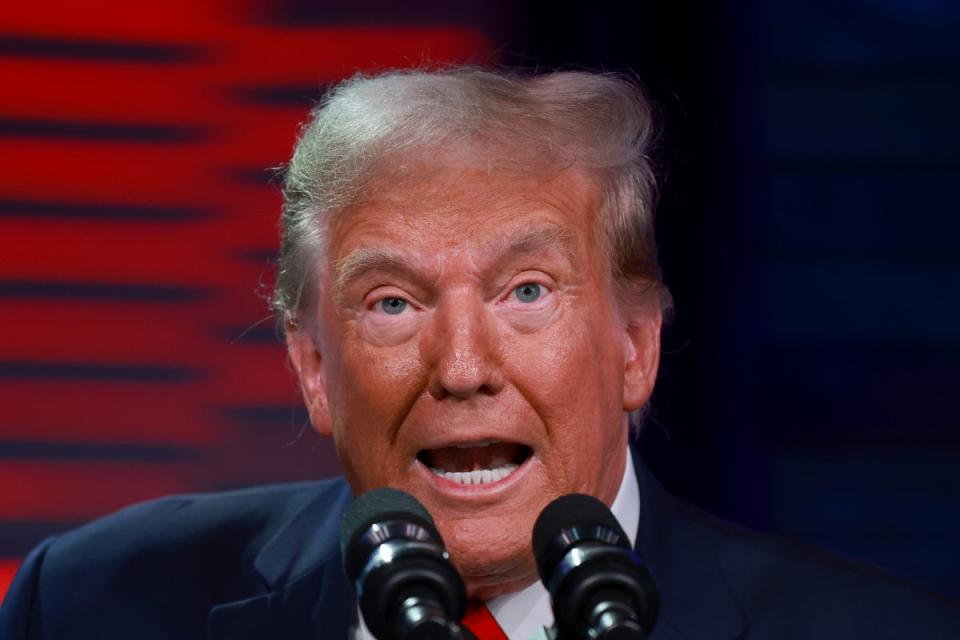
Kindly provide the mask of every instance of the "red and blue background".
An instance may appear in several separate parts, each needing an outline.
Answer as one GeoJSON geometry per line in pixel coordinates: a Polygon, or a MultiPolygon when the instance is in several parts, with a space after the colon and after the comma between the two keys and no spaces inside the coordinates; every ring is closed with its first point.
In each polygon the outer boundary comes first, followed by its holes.
{"type": "Polygon", "coordinates": [[[451,61],[543,68],[560,65],[635,72],[644,80],[661,113],[664,190],[659,228],[664,273],[677,301],[677,318],[667,331],[661,379],[643,442],[651,464],[671,490],[752,527],[785,533],[882,566],[944,593],[960,594],[960,129],[960,49],[956,41],[960,9],[951,2],[645,2],[365,2],[281,0],[12,3],[0,13],[0,593],[24,554],[41,539],[134,502],[168,494],[328,476],[338,472],[332,447],[310,431],[266,305],[274,273],[279,199],[275,169],[287,160],[300,124],[325,87],[355,72],[451,61]]]}

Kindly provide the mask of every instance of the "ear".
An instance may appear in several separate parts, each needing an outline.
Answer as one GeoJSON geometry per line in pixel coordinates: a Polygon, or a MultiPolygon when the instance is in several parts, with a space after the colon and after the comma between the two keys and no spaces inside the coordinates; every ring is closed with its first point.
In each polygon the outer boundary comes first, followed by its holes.
{"type": "Polygon", "coordinates": [[[298,380],[301,392],[314,430],[325,436],[332,436],[332,426],[327,399],[325,373],[322,356],[316,340],[307,326],[286,321],[285,328],[288,356],[298,380]]]}
{"type": "Polygon", "coordinates": [[[658,369],[660,353],[660,335],[662,324],[662,313],[658,304],[648,304],[641,308],[628,319],[629,323],[625,329],[625,350],[623,404],[624,411],[633,411],[642,407],[652,394],[658,369]]]}

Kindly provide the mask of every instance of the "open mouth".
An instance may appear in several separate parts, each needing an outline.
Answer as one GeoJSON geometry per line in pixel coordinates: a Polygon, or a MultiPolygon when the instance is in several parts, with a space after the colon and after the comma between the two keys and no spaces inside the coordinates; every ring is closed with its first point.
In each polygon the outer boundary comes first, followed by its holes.
{"type": "Polygon", "coordinates": [[[460,485],[474,485],[491,484],[507,478],[532,455],[532,450],[526,445],[492,440],[425,450],[418,452],[417,459],[431,470],[435,474],[460,485]]]}

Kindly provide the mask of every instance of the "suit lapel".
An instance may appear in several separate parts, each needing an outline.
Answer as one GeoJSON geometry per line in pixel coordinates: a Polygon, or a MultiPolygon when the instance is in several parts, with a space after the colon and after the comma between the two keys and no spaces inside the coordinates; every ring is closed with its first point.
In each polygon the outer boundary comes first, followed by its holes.
{"type": "Polygon", "coordinates": [[[343,573],[338,544],[339,528],[343,513],[352,498],[345,481],[340,481],[333,492],[326,492],[286,517],[277,534],[264,545],[253,561],[253,566],[263,585],[262,592],[246,599],[221,604],[213,608],[208,615],[208,639],[213,640],[233,640],[277,638],[293,639],[346,638],[356,611],[355,596],[343,573]]]}
{"type": "Polygon", "coordinates": [[[208,639],[213,640],[244,640],[282,638],[292,640],[315,640],[319,638],[347,638],[353,619],[356,605],[352,590],[343,576],[340,562],[332,560],[289,585],[270,593],[245,600],[223,604],[213,608],[208,617],[208,639]]]}
{"type": "Polygon", "coordinates": [[[640,527],[636,550],[650,569],[660,594],[661,614],[650,640],[731,640],[744,633],[744,619],[741,607],[726,579],[718,562],[714,548],[701,528],[696,525],[696,516],[665,491],[650,473],[637,452],[632,449],[641,497],[640,527]]]}

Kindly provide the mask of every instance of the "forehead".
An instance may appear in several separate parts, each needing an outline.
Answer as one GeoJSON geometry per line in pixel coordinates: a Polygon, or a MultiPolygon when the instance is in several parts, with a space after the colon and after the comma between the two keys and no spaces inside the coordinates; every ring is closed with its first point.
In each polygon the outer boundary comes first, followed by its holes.
{"type": "Polygon", "coordinates": [[[355,202],[332,221],[329,237],[328,256],[333,263],[358,248],[365,246],[401,243],[408,249],[485,250],[501,245],[505,237],[540,231],[539,235],[572,240],[581,250],[590,251],[597,245],[597,189],[587,175],[572,168],[524,173],[491,169],[472,163],[422,161],[408,164],[370,179],[355,202]]]}

